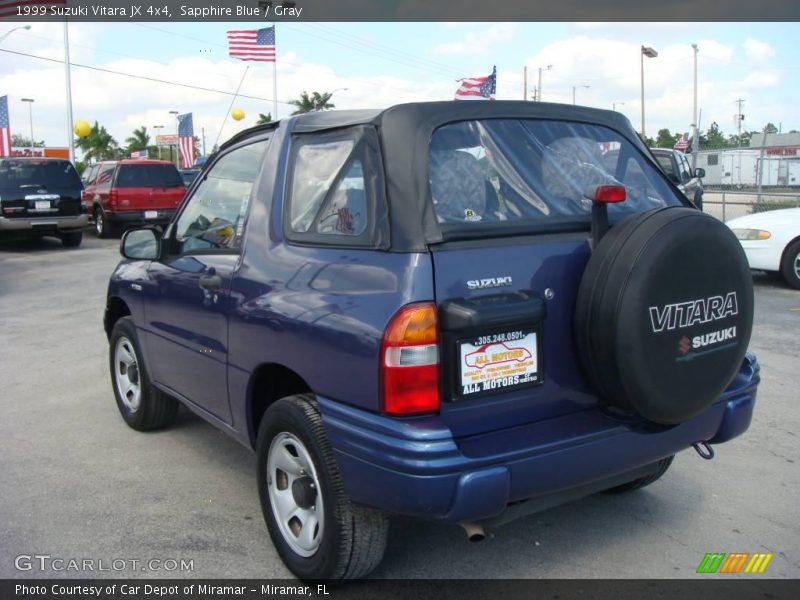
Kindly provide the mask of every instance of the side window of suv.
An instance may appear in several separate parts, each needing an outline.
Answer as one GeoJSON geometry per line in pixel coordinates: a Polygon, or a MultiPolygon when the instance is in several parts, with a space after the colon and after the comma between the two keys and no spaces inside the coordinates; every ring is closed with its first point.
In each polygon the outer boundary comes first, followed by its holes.
{"type": "Polygon", "coordinates": [[[96,183],[97,187],[104,187],[102,188],[110,187],[111,182],[116,165],[114,164],[101,166],[97,179],[96,183]]]}
{"type": "Polygon", "coordinates": [[[381,198],[382,180],[379,167],[375,164],[379,157],[369,131],[352,131],[316,137],[301,136],[294,144],[290,161],[289,186],[284,214],[284,228],[290,240],[324,245],[363,246],[372,244],[375,225],[375,210],[381,198]],[[365,172],[377,174],[370,179],[365,178],[365,172]]]}
{"type": "Polygon", "coordinates": [[[265,139],[230,151],[215,162],[197,186],[175,225],[175,248],[179,254],[195,250],[220,249],[239,249],[253,187],[262,167],[263,159],[269,140],[265,139]]]}

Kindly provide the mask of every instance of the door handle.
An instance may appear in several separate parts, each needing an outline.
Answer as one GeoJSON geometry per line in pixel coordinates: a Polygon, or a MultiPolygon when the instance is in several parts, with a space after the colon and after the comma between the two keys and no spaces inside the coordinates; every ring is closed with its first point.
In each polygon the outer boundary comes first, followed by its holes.
{"type": "Polygon", "coordinates": [[[220,276],[214,275],[204,275],[199,278],[199,287],[203,289],[216,292],[222,288],[222,280],[220,276]]]}

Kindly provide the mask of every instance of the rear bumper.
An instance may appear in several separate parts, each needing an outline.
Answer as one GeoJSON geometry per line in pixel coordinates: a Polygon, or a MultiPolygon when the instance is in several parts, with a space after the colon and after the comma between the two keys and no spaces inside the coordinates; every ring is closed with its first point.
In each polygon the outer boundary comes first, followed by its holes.
{"type": "Polygon", "coordinates": [[[88,223],[88,216],[85,214],[61,217],[56,216],[50,217],[34,217],[28,218],[24,217],[12,218],[0,217],[0,231],[24,233],[26,232],[37,233],[54,233],[64,231],[83,229],[88,223]]]}
{"type": "Polygon", "coordinates": [[[695,442],[723,443],[743,433],[750,424],[760,376],[755,356],[748,353],[737,376],[718,402],[690,421],[670,428],[618,422],[599,410],[587,410],[512,429],[456,440],[446,426],[435,416],[404,420],[390,419],[318,397],[323,424],[338,461],[347,493],[353,501],[395,513],[436,518],[449,522],[490,519],[502,514],[511,502],[534,499],[544,506],[548,497],[568,497],[570,490],[597,491],[592,488],[605,481],[624,482],[627,473],[631,480],[658,460],[690,447],[695,442]]]}
{"type": "Polygon", "coordinates": [[[157,217],[153,218],[146,218],[146,212],[151,212],[142,210],[116,211],[113,212],[109,211],[105,212],[105,217],[108,222],[113,224],[131,227],[139,225],[160,224],[164,224],[169,223],[175,213],[175,209],[152,209],[157,213],[157,217]]]}

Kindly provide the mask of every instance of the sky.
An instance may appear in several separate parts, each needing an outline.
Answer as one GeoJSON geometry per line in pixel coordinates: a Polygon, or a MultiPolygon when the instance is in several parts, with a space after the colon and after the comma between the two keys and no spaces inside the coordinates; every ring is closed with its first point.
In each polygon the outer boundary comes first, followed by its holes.
{"type": "MultiPolygon", "coordinates": [[[[698,100],[701,130],[715,120],[725,134],[736,133],[737,99],[743,99],[743,130],[759,130],[770,121],[785,131],[800,129],[800,61],[797,57],[798,23],[281,23],[277,25],[277,61],[278,117],[286,117],[293,109],[287,102],[304,91],[334,91],[332,102],[339,108],[385,107],[408,101],[452,100],[459,78],[488,74],[497,65],[497,99],[523,99],[523,67],[528,65],[528,99],[537,85],[539,67],[543,67],[542,100],[572,104],[574,86],[577,104],[621,111],[640,129],[640,45],[652,46],[660,54],[644,63],[646,132],[652,138],[662,126],[679,133],[691,130],[693,102],[693,42],[698,45],[698,100]]],[[[207,150],[257,121],[258,114],[272,112],[272,64],[243,62],[227,57],[226,30],[263,28],[263,23],[199,23],[76,23],[69,25],[74,119],[103,124],[122,146],[133,129],[145,125],[150,132],[174,133],[175,121],[168,111],[193,112],[196,135],[204,131],[207,150]],[[83,65],[233,93],[242,80],[241,94],[258,98],[236,98],[232,106],[244,110],[246,117],[238,123],[228,117],[232,96],[86,69],[83,65]]],[[[29,108],[20,98],[32,98],[34,137],[50,146],[67,145],[65,68],[63,64],[0,51],[0,96],[8,94],[12,131],[29,137],[29,108]]],[[[39,23],[11,34],[0,43],[0,49],[63,61],[63,24],[39,23]]],[[[12,26],[0,25],[0,37],[12,26]]]]}

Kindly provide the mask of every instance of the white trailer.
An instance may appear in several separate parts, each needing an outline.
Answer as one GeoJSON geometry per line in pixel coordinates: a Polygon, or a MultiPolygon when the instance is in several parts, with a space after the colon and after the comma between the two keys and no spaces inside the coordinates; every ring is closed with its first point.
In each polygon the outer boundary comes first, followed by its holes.
{"type": "Polygon", "coordinates": [[[758,181],[757,172],[760,152],[757,150],[729,150],[720,153],[720,157],[722,165],[721,184],[729,186],[752,186],[757,185],[758,181]]]}

